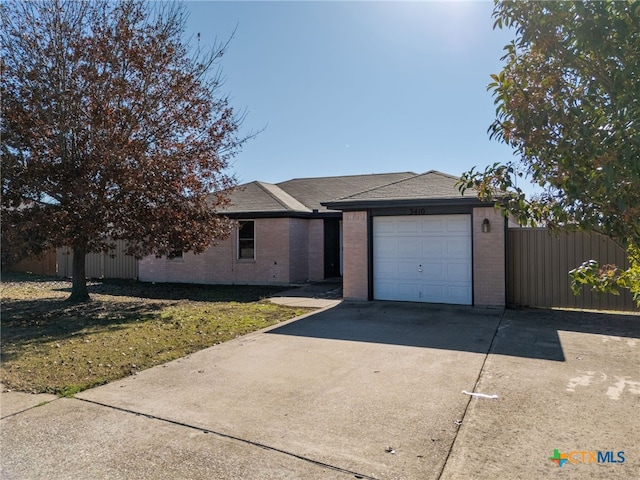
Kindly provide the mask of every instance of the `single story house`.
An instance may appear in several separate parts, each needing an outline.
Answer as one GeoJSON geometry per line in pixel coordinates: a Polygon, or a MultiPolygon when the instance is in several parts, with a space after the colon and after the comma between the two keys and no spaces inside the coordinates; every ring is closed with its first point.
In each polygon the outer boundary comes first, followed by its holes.
{"type": "Polygon", "coordinates": [[[144,281],[222,284],[293,284],[342,276],[344,297],[359,300],[393,300],[474,305],[505,305],[506,245],[507,221],[493,205],[481,202],[474,196],[462,196],[455,186],[458,177],[430,170],[422,175],[409,172],[348,176],[295,179],[275,184],[256,181],[241,186],[231,195],[231,206],[220,212],[239,221],[239,226],[231,236],[198,255],[188,253],[159,258],[148,256],[139,262],[139,279],[144,281]]]}

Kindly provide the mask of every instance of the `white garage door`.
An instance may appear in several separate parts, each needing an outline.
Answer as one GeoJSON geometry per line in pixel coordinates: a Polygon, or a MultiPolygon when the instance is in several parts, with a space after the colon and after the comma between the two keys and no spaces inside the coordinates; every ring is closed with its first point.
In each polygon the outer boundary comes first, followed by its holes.
{"type": "Polygon", "coordinates": [[[472,304],[472,266],[471,221],[470,215],[422,215],[410,216],[373,217],[373,279],[375,299],[458,304],[472,304]]]}

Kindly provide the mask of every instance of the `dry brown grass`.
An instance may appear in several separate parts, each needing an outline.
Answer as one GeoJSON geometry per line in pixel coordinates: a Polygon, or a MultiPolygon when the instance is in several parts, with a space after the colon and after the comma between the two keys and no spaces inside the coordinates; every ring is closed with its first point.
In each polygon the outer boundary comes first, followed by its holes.
{"type": "Polygon", "coordinates": [[[282,290],[276,287],[219,286],[152,284],[128,281],[92,282],[89,287],[92,301],[85,304],[72,304],[65,302],[70,292],[70,282],[60,279],[19,274],[3,274],[2,294],[1,341],[2,364],[0,368],[0,379],[7,388],[37,393],[44,392],[67,395],[126,376],[302,314],[311,310],[276,305],[263,298],[282,290]]]}

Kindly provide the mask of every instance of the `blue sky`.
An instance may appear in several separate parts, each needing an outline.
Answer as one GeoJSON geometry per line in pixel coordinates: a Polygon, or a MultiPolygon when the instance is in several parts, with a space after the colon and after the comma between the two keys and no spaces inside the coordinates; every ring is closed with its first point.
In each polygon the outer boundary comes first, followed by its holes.
{"type": "Polygon", "coordinates": [[[291,178],[405,171],[423,172],[433,169],[457,175],[475,166],[482,167],[497,161],[504,162],[512,158],[511,149],[488,138],[487,129],[494,117],[495,109],[491,95],[486,89],[491,74],[501,71],[502,47],[512,39],[512,32],[492,29],[492,2],[236,2],[201,1],[186,3],[189,11],[188,34],[201,33],[201,45],[211,45],[217,40],[226,40],[237,26],[236,34],[221,64],[226,81],[222,90],[231,97],[233,108],[247,111],[243,130],[266,129],[247,144],[235,159],[232,169],[241,183],[257,180],[276,183],[291,178]]]}

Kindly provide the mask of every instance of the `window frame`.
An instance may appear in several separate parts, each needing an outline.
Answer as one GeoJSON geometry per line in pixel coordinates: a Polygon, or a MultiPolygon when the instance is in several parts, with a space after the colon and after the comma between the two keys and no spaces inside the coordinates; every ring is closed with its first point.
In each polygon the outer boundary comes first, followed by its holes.
{"type": "Polygon", "coordinates": [[[235,254],[237,262],[251,262],[256,260],[256,224],[255,220],[251,219],[245,220],[239,220],[238,225],[236,239],[236,250],[235,254]],[[252,240],[252,251],[253,253],[251,257],[243,257],[242,254],[241,241],[252,240]],[[252,236],[245,238],[241,238],[241,232],[244,226],[248,224],[249,223],[253,224],[252,232],[252,236]]]}

